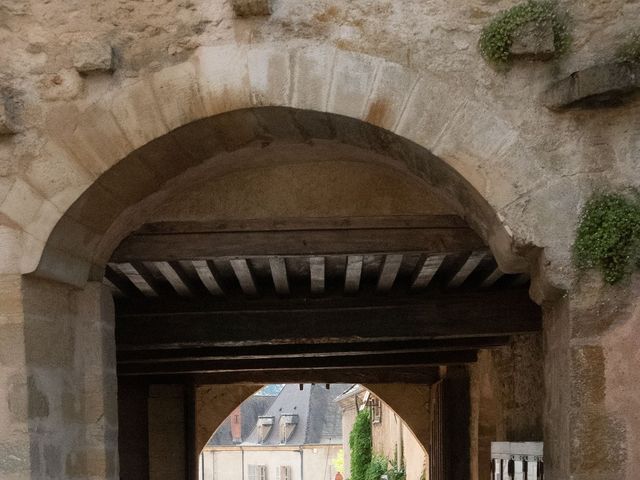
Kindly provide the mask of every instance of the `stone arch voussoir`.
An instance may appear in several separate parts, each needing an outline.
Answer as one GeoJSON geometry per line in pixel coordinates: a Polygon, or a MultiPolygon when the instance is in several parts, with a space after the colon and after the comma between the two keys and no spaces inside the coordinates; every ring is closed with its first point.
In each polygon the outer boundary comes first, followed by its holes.
{"type": "MultiPolygon", "coordinates": [[[[468,218],[491,245],[506,270],[523,270],[524,262],[513,253],[512,239],[495,213],[519,195],[515,181],[493,173],[490,167],[497,158],[513,155],[519,144],[518,132],[506,121],[496,117],[483,105],[460,94],[448,82],[379,58],[322,45],[287,46],[278,44],[260,44],[250,46],[230,45],[199,48],[189,60],[114,86],[95,103],[70,108],[74,115],[73,128],[52,128],[41,154],[43,160],[27,171],[26,178],[18,180],[16,198],[29,196],[29,209],[17,209],[10,198],[0,206],[0,212],[10,217],[24,235],[20,267],[21,273],[37,272],[76,284],[83,284],[90,272],[93,262],[83,253],[94,249],[112,221],[150,187],[142,181],[136,193],[136,178],[148,177],[158,183],[193,166],[189,159],[161,158],[158,150],[180,141],[175,132],[224,114],[227,122],[234,123],[231,113],[259,107],[286,107],[307,112],[326,112],[336,117],[332,128],[340,128],[345,121],[352,135],[363,134],[355,142],[368,140],[366,134],[348,120],[358,120],[407,140],[436,156],[460,178],[458,184],[440,186],[456,197],[462,185],[474,195],[484,211],[476,218],[468,218]],[[123,162],[130,163],[119,180],[125,185],[118,186],[112,172],[123,162]],[[157,158],[141,160],[141,153],[157,158]],[[148,152],[151,144],[155,145],[156,153],[148,152]],[[64,230],[68,235],[51,235],[64,230]]],[[[417,164],[410,167],[426,176],[431,173],[428,166],[417,164]]],[[[201,130],[199,138],[192,138],[193,142],[206,141],[201,130]]],[[[193,163],[195,154],[188,152],[193,163]]]]}

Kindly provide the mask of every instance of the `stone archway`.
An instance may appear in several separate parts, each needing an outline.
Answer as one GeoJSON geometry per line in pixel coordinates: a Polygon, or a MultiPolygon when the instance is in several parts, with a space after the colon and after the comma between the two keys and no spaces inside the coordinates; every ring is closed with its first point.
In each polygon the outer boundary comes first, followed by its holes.
{"type": "MultiPolygon", "coordinates": [[[[102,234],[120,212],[149,193],[142,185],[120,191],[101,185],[112,173],[123,167],[132,178],[152,178],[151,183],[163,183],[205,159],[198,157],[179,165],[150,151],[156,169],[142,166],[135,160],[121,162],[147,149],[158,149],[173,141],[172,135],[162,137],[180,127],[202,141],[191,123],[220,114],[253,107],[268,106],[290,107],[305,111],[324,112],[360,120],[409,140],[441,159],[441,166],[462,180],[452,193],[459,194],[466,190],[467,201],[476,205],[476,216],[470,215],[468,220],[489,240],[505,269],[524,269],[524,263],[516,257],[507,232],[495,213],[519,196],[519,180],[534,165],[519,163],[509,173],[489,167],[500,159],[515,157],[521,147],[516,127],[495,116],[482,105],[455,94],[448,83],[374,57],[316,45],[284,50],[281,45],[203,47],[188,61],[124,83],[101,96],[100,100],[89,104],[69,104],[62,110],[52,110],[48,114],[52,120],[51,130],[44,134],[41,158],[17,182],[14,193],[28,202],[29,208],[22,211],[13,203],[5,202],[2,212],[15,222],[16,235],[3,237],[9,243],[4,250],[23,259],[18,267],[23,274],[38,269],[41,275],[58,276],[55,259],[43,254],[46,245],[53,246],[68,272],[88,269],[87,261],[76,258],[59,245],[49,245],[49,236],[56,225],[84,238],[102,234]],[[78,199],[76,214],[84,207],[89,217],[96,219],[87,196],[79,197],[93,184],[99,204],[112,203],[115,212],[100,211],[101,225],[80,219],[68,210],[78,199]]],[[[240,143],[252,141],[245,126],[236,132],[235,140],[240,143]]],[[[429,176],[424,163],[420,162],[410,168],[429,176]]],[[[354,131],[350,138],[366,140],[365,132],[354,131]]],[[[275,137],[290,134],[282,130],[269,133],[275,137]]],[[[234,116],[229,114],[226,122],[233,129],[234,116]]],[[[201,151],[194,155],[208,155],[214,152],[201,151]]],[[[63,281],[79,282],[68,275],[63,281]]],[[[70,241],[66,250],[75,250],[70,241]]]]}
{"type": "MultiPolygon", "coordinates": [[[[94,101],[73,103],[43,112],[51,121],[51,130],[43,132],[41,156],[16,178],[0,210],[8,220],[2,239],[3,288],[6,292],[2,312],[16,321],[8,342],[19,346],[5,375],[12,399],[5,416],[20,425],[11,434],[8,451],[19,460],[16,470],[28,474],[47,467],[72,477],[115,475],[115,361],[113,351],[112,305],[109,292],[96,282],[112,248],[137,224],[123,219],[156,190],[207,161],[214,152],[229,154],[235,149],[299,136],[300,125],[247,132],[247,117],[259,124],[257,114],[246,110],[258,106],[277,116],[285,112],[315,133],[310,137],[358,146],[375,142],[381,154],[402,163],[407,170],[424,180],[447,179],[430,185],[459,206],[461,212],[491,246],[504,270],[521,271],[528,267],[522,258],[537,253],[534,247],[515,244],[510,231],[518,226],[513,216],[503,220],[502,211],[532,185],[519,179],[537,174],[536,167],[523,161],[508,162],[523,146],[516,127],[493,114],[485,105],[457,94],[447,82],[365,55],[341,51],[330,47],[306,46],[287,51],[278,45],[259,45],[251,47],[202,47],[191,60],[115,86],[94,101]],[[187,163],[176,162],[175,150],[182,134],[206,148],[178,157],[187,163]],[[230,144],[208,144],[207,128],[218,128],[226,122],[230,144]],[[113,181],[132,180],[126,189],[113,188],[113,181]],[[497,162],[512,168],[493,168],[497,162]],[[30,405],[26,412],[17,406],[30,405]]],[[[558,418],[571,396],[560,386],[569,372],[561,369],[559,379],[548,382],[560,392],[551,407],[558,418]]],[[[607,417],[603,429],[611,427],[614,445],[625,443],[617,424],[607,417]]],[[[549,426],[555,440],[568,437],[567,423],[549,426]]],[[[561,308],[551,314],[561,319],[568,313],[561,308]]],[[[568,354],[560,347],[562,366],[568,354]]]]}

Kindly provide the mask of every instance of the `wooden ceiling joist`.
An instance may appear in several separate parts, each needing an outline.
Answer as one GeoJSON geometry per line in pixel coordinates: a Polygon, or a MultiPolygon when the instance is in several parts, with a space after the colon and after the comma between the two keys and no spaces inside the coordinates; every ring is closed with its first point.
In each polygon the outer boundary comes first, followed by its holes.
{"type": "Polygon", "coordinates": [[[361,254],[417,252],[433,254],[454,251],[469,251],[483,247],[483,241],[456,216],[442,216],[427,217],[372,218],[356,222],[352,219],[312,219],[280,221],[267,227],[262,221],[246,222],[240,225],[230,225],[206,223],[182,222],[149,225],[126,238],[112,255],[112,262],[147,261],[197,260],[221,257],[234,257],[305,256],[340,254],[361,254]]]}

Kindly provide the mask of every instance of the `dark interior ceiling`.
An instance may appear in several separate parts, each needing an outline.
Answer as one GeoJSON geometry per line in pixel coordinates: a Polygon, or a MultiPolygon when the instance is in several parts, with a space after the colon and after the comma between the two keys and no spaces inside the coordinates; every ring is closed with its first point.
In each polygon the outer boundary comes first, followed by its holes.
{"type": "Polygon", "coordinates": [[[458,216],[436,215],[429,216],[260,220],[225,222],[178,222],[147,224],[124,240],[116,250],[106,270],[105,279],[116,297],[118,374],[123,381],[215,383],[324,382],[340,381],[429,383],[437,378],[438,366],[475,362],[478,349],[506,345],[511,335],[540,331],[540,309],[527,298],[528,275],[504,275],[479,237],[458,216]]]}

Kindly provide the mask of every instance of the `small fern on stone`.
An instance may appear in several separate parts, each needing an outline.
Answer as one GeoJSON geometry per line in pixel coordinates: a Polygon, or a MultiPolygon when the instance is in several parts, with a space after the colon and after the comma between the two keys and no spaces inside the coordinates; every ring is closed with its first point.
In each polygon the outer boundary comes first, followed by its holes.
{"type": "Polygon", "coordinates": [[[570,36],[568,30],[568,16],[560,12],[555,1],[551,0],[528,0],[527,2],[520,4],[498,14],[489,25],[483,29],[479,43],[480,52],[487,61],[499,67],[504,67],[508,65],[511,57],[510,52],[514,37],[518,29],[529,23],[551,23],[554,35],[554,44],[556,55],[562,54],[568,49],[570,42],[570,36]]]}
{"type": "Polygon", "coordinates": [[[633,270],[637,268],[640,257],[640,195],[636,194],[632,196],[627,196],[619,194],[603,194],[593,197],[586,205],[581,217],[574,248],[575,260],[579,268],[596,268],[602,271],[605,281],[611,284],[617,283],[633,270]]]}

